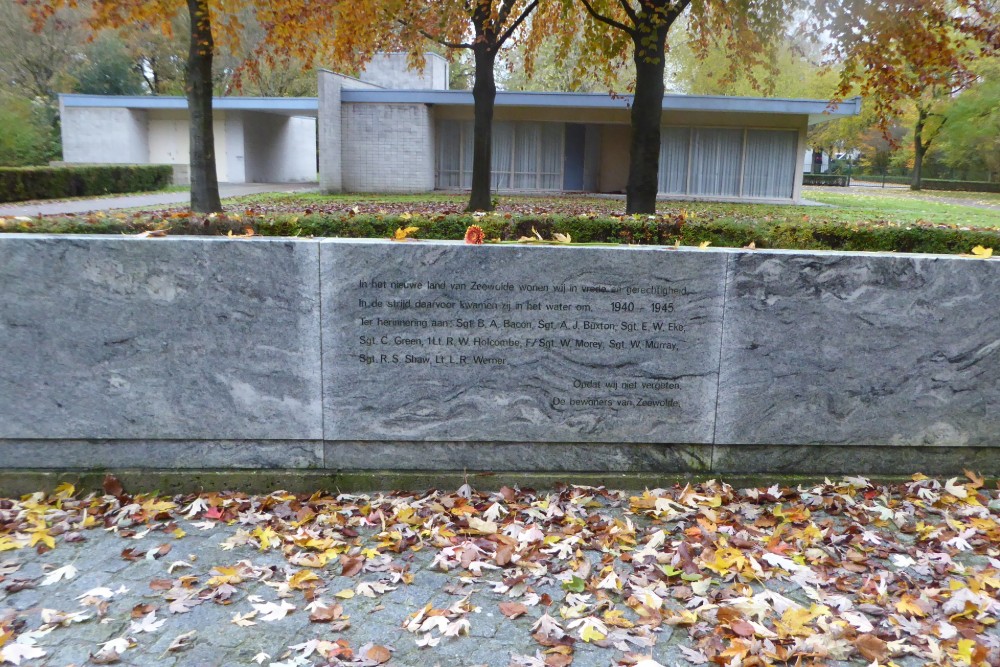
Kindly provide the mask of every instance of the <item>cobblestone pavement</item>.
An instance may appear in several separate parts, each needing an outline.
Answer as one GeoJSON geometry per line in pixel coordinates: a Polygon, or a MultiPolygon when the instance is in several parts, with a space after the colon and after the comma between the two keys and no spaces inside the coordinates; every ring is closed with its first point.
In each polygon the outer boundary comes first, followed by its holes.
{"type": "Polygon", "coordinates": [[[874,486],[859,478],[812,488],[736,490],[720,483],[635,493],[572,486],[549,494],[507,488],[492,494],[474,492],[297,497],[281,492],[262,497],[222,494],[168,498],[126,494],[112,482],[107,495],[81,496],[68,489],[0,503],[0,662],[27,665],[342,665],[642,665],[988,665],[1000,665],[998,527],[1000,500],[972,477],[968,480],[922,480],[892,488],[874,486]]]}

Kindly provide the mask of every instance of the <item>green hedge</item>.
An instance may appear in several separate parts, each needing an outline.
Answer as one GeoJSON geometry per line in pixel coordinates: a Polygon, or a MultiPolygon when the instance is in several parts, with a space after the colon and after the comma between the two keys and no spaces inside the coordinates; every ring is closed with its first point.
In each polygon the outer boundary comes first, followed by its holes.
{"type": "Polygon", "coordinates": [[[848,182],[849,177],[845,175],[825,174],[803,174],[803,185],[809,185],[832,186],[846,187],[850,184],[848,182]]]}
{"type": "Polygon", "coordinates": [[[522,237],[534,237],[533,229],[548,240],[556,233],[569,234],[573,242],[657,245],[681,244],[695,246],[707,241],[714,247],[744,247],[752,244],[759,249],[792,249],[905,252],[947,254],[969,253],[976,245],[1000,249],[1000,230],[968,230],[931,226],[904,226],[889,224],[849,224],[835,223],[710,220],[686,219],[683,215],[606,217],[556,215],[514,216],[507,214],[476,216],[470,214],[432,215],[394,215],[280,214],[266,217],[170,217],[154,222],[106,217],[93,219],[69,218],[51,221],[7,221],[0,230],[6,232],[91,233],[134,233],[153,228],[166,228],[169,234],[243,234],[248,226],[257,234],[267,236],[369,238],[389,238],[397,228],[413,226],[419,229],[412,236],[419,240],[462,240],[468,225],[477,224],[483,228],[487,240],[515,241],[522,237]]]}
{"type": "MultiPolygon", "coordinates": [[[[1000,183],[981,181],[970,181],[924,178],[921,182],[924,189],[934,190],[955,191],[984,192],[1000,193],[1000,183]]],[[[887,176],[883,179],[882,175],[867,175],[857,174],[854,178],[860,180],[866,180],[894,184],[909,185],[912,180],[910,176],[887,176]]]]}
{"type": "Polygon", "coordinates": [[[462,239],[469,224],[477,224],[483,228],[487,239],[510,241],[533,236],[532,228],[548,240],[556,233],[569,234],[575,243],[626,243],[648,245],[698,245],[706,241],[715,247],[745,247],[752,243],[759,249],[820,249],[862,251],[885,251],[950,254],[969,253],[972,247],[979,245],[1000,249],[1000,231],[981,230],[973,231],[946,228],[863,225],[847,225],[834,223],[780,222],[687,221],[681,216],[648,218],[551,216],[523,217],[452,215],[431,218],[388,216],[357,216],[345,219],[324,215],[309,215],[259,222],[253,226],[259,234],[284,236],[389,237],[398,227],[415,226],[420,228],[414,236],[420,239],[462,239]]]}
{"type": "Polygon", "coordinates": [[[38,199],[51,199],[156,190],[167,187],[171,183],[173,168],[168,165],[96,165],[90,166],[0,168],[0,202],[18,201],[38,199]]]}

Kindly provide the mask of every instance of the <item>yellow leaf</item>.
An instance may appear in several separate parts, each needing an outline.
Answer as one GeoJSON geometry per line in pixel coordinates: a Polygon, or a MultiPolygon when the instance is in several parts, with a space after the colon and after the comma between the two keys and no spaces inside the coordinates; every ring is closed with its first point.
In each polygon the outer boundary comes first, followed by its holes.
{"type": "Polygon", "coordinates": [[[903,595],[900,600],[896,603],[896,608],[899,613],[904,614],[909,614],[915,616],[922,617],[927,615],[927,612],[922,609],[917,603],[915,599],[908,595],[903,595]]]}
{"type": "Polygon", "coordinates": [[[260,544],[260,550],[263,551],[267,550],[273,545],[280,545],[281,540],[277,533],[269,526],[262,528],[259,527],[252,532],[251,535],[259,540],[260,544]]]}
{"type": "Polygon", "coordinates": [[[986,248],[980,245],[978,245],[972,249],[972,254],[977,257],[984,258],[989,258],[993,255],[993,248],[986,248]]]}
{"type": "Polygon", "coordinates": [[[301,570],[289,579],[289,586],[293,589],[301,589],[306,588],[305,583],[319,580],[319,577],[313,572],[309,570],[301,570]]]}
{"type": "Polygon", "coordinates": [[[560,243],[567,243],[567,244],[572,242],[570,234],[554,233],[553,236],[554,240],[560,243]]]}
{"type": "Polygon", "coordinates": [[[542,236],[537,231],[533,226],[531,230],[533,234],[539,241],[544,240],[542,236]]]}
{"type": "Polygon", "coordinates": [[[469,517],[468,521],[470,529],[483,534],[496,534],[499,529],[498,525],[494,522],[482,520],[476,517],[469,517]]]}
{"type": "Polygon", "coordinates": [[[55,548],[55,541],[53,537],[49,535],[44,529],[32,531],[32,536],[28,546],[31,547],[35,546],[39,542],[43,542],[48,548],[53,549],[55,548]]]}
{"type": "Polygon", "coordinates": [[[623,610],[613,609],[604,613],[603,620],[606,624],[623,628],[630,628],[634,627],[634,623],[625,618],[623,610]]]}
{"type": "Polygon", "coordinates": [[[75,486],[68,482],[63,482],[56,488],[54,493],[57,497],[64,498],[72,497],[75,492],[75,486]]]}
{"type": "Polygon", "coordinates": [[[409,226],[405,228],[397,228],[397,229],[394,235],[394,240],[405,240],[412,234],[420,230],[418,227],[409,226]]]}
{"type": "Polygon", "coordinates": [[[169,511],[178,507],[175,503],[165,500],[159,500],[151,499],[141,504],[144,510],[151,513],[156,514],[169,511]]]}
{"type": "Polygon", "coordinates": [[[218,566],[211,571],[217,575],[208,580],[207,585],[210,587],[217,587],[226,584],[232,585],[241,583],[243,580],[236,567],[224,567],[218,566]]]}
{"type": "Polygon", "coordinates": [[[179,527],[172,532],[173,536],[177,539],[179,539],[183,538],[186,534],[184,530],[179,527]]]}
{"type": "Polygon", "coordinates": [[[957,650],[954,656],[956,660],[964,664],[972,665],[973,651],[977,643],[973,640],[967,639],[960,639],[957,644],[957,650]]]}
{"type": "Polygon", "coordinates": [[[585,642],[600,641],[605,639],[607,635],[599,630],[593,623],[584,623],[581,629],[580,636],[585,642]]]}
{"type": "Polygon", "coordinates": [[[809,609],[801,607],[791,607],[786,610],[779,621],[776,621],[775,626],[781,636],[787,637],[790,636],[808,636],[813,634],[813,630],[806,625],[813,620],[829,612],[827,607],[815,605],[809,609]]]}
{"type": "Polygon", "coordinates": [[[0,536],[0,552],[22,548],[20,547],[22,546],[14,542],[7,536],[0,536]]]}
{"type": "Polygon", "coordinates": [[[737,571],[742,570],[747,563],[746,558],[740,550],[732,547],[719,548],[715,553],[715,557],[713,561],[703,563],[706,567],[722,575],[729,574],[734,565],[737,571]]]}
{"type": "Polygon", "coordinates": [[[345,589],[333,595],[339,598],[345,599],[349,599],[354,598],[355,594],[354,590],[350,589],[345,589]]]}
{"type": "Polygon", "coordinates": [[[711,245],[711,241],[704,241],[699,244],[699,248],[701,249],[705,249],[709,247],[711,245]]]}

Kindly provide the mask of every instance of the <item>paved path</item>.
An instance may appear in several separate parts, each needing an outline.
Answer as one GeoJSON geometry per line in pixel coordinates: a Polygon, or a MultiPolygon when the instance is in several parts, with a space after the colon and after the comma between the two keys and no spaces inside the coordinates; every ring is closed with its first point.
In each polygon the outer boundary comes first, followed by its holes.
{"type": "Polygon", "coordinates": [[[457,493],[294,496],[280,491],[264,497],[217,493],[171,498],[126,495],[113,479],[102,496],[81,497],[68,488],[0,501],[0,663],[56,666],[113,663],[146,667],[356,665],[534,667],[667,667],[709,664],[809,664],[985,667],[1000,664],[999,500],[996,492],[962,480],[936,481],[918,477],[912,484],[879,488],[858,477],[812,487],[738,490],[716,483],[635,494],[575,486],[552,494],[506,489],[487,495],[464,487],[457,493]]]}
{"type": "MultiPolygon", "coordinates": [[[[188,191],[177,192],[153,193],[100,198],[47,202],[42,201],[16,205],[0,206],[0,216],[12,217],[19,216],[34,217],[40,215],[76,214],[94,211],[130,208],[156,208],[188,203],[191,196],[188,191]]],[[[278,184],[248,183],[246,184],[220,184],[220,194],[223,199],[267,192],[293,192],[314,190],[317,185],[310,183],[292,183],[278,184]]]]}

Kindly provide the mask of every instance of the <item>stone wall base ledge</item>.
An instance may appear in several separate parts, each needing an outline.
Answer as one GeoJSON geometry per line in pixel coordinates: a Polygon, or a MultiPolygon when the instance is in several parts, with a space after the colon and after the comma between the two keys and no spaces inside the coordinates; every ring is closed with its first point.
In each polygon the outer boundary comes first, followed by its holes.
{"type": "MultiPolygon", "coordinates": [[[[63,482],[73,483],[79,493],[101,492],[106,475],[115,475],[128,493],[186,494],[230,490],[254,494],[266,494],[281,490],[299,493],[322,491],[337,493],[443,490],[452,491],[467,483],[479,491],[494,491],[504,486],[540,489],[555,489],[562,485],[599,486],[634,491],[718,479],[738,488],[770,486],[776,484],[789,487],[822,483],[826,479],[836,480],[847,472],[798,474],[776,471],[755,471],[749,466],[742,472],[616,472],[568,471],[562,472],[508,471],[504,472],[448,470],[430,471],[398,470],[306,470],[296,469],[246,470],[218,469],[140,469],[118,468],[83,470],[22,469],[0,471],[0,497],[16,497],[41,491],[50,492],[63,482]]],[[[874,482],[887,483],[908,481],[913,475],[867,470],[861,465],[849,469],[851,474],[866,476],[874,482]]],[[[990,486],[1000,479],[1000,472],[983,471],[990,486]]]]}

